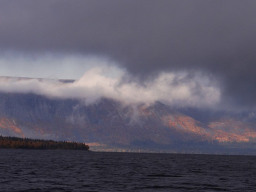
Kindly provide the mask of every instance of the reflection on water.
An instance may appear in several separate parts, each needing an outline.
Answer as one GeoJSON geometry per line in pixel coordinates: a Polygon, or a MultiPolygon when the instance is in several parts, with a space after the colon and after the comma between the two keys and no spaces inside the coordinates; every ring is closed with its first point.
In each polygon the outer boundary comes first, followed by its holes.
{"type": "Polygon", "coordinates": [[[147,154],[125,153],[99,153],[82,151],[60,150],[16,150],[0,149],[0,191],[8,191],[12,192],[19,191],[109,191],[193,191],[255,191],[256,187],[256,157],[250,156],[227,156],[205,155],[188,155],[166,154],[147,154]]]}

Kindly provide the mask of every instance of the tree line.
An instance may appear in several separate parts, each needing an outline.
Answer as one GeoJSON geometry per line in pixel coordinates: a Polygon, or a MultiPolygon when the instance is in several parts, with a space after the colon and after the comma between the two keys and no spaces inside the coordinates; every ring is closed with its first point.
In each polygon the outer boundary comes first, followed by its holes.
{"type": "Polygon", "coordinates": [[[46,140],[36,139],[23,138],[13,137],[8,137],[0,136],[0,148],[4,148],[23,149],[63,149],[82,150],[89,150],[89,146],[84,144],[84,143],[75,142],[61,141],[46,140]]]}

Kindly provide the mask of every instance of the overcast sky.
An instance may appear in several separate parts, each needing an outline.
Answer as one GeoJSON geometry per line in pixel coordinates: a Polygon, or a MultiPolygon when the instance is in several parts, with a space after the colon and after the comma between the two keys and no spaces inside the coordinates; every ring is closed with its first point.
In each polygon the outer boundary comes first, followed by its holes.
{"type": "Polygon", "coordinates": [[[41,1],[29,0],[0,0],[0,76],[22,76],[56,78],[71,78],[78,79],[87,71],[96,66],[114,65],[124,71],[126,79],[132,76],[138,83],[155,83],[161,76],[162,72],[179,75],[175,80],[177,84],[192,81],[198,81],[197,86],[193,86],[194,92],[199,94],[204,93],[204,79],[213,83],[207,83],[218,92],[219,102],[223,105],[252,109],[256,108],[256,37],[256,0],[139,0],[71,0],[45,0],[41,1]],[[176,81],[181,73],[183,82],[176,81]]]}

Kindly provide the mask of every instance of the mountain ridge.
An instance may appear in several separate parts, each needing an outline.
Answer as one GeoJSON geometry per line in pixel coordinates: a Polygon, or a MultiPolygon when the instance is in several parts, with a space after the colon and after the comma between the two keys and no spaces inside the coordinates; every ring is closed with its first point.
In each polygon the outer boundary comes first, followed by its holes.
{"type": "MultiPolygon", "coordinates": [[[[211,118],[203,118],[205,115],[202,110],[202,117],[196,119],[188,113],[193,113],[193,110],[188,111],[171,107],[160,102],[150,105],[141,104],[135,105],[124,105],[120,102],[111,99],[103,98],[89,105],[80,99],[66,99],[50,98],[39,94],[31,93],[22,93],[0,92],[0,134],[7,136],[12,136],[27,137],[39,139],[45,139],[64,140],[91,143],[95,150],[110,150],[121,149],[128,150],[132,149],[137,150],[143,150],[175,152],[198,152],[227,153],[231,151],[235,153],[255,153],[256,133],[254,121],[247,121],[237,118],[237,115],[229,114],[221,117],[222,112],[214,112],[211,118]]],[[[195,116],[200,117],[200,111],[198,108],[195,116]]]]}

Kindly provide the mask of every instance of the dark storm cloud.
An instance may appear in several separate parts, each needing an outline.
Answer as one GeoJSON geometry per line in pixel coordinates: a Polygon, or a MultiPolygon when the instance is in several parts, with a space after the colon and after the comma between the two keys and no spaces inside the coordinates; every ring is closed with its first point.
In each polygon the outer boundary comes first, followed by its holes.
{"type": "Polygon", "coordinates": [[[131,1],[109,0],[95,1],[75,0],[71,1],[61,0],[42,1],[26,0],[1,0],[0,5],[0,50],[14,50],[34,53],[41,52],[56,52],[90,54],[107,56],[117,61],[130,72],[140,77],[147,77],[162,71],[202,71],[221,82],[224,99],[234,104],[256,106],[256,89],[255,85],[256,79],[256,53],[256,10],[256,0],[238,0],[186,0],[151,0],[131,1]]]}

